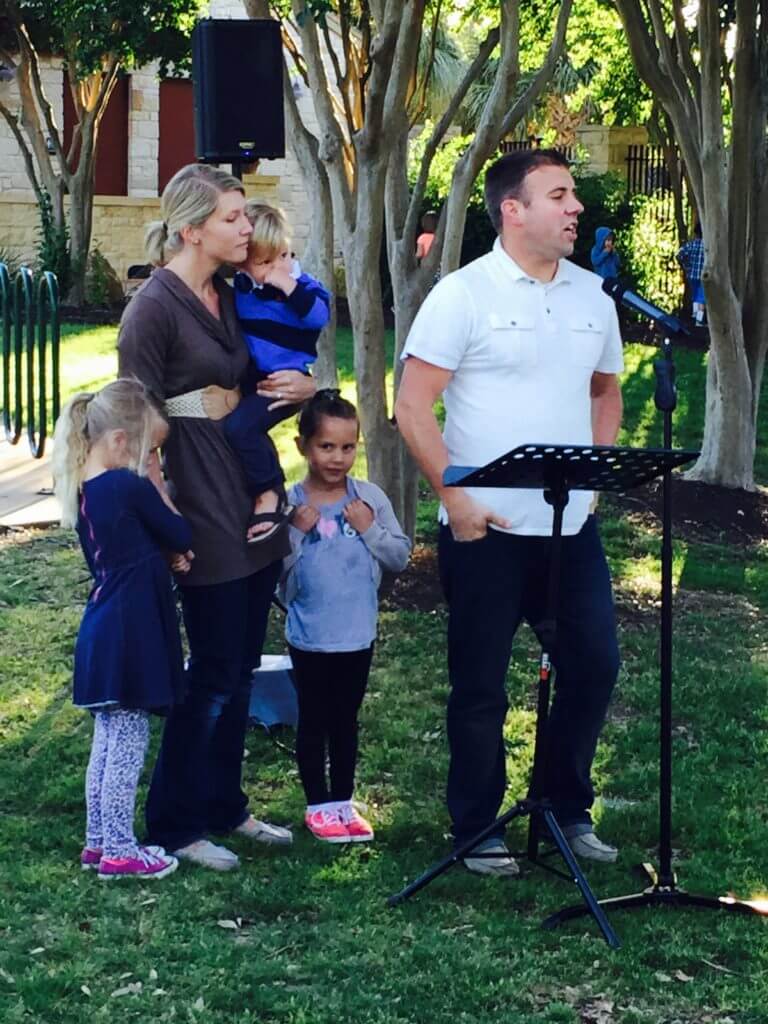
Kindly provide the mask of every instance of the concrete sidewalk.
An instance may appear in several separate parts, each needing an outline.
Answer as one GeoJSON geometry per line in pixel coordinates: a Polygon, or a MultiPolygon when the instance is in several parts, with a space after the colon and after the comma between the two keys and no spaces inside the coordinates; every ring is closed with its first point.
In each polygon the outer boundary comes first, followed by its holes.
{"type": "Polygon", "coordinates": [[[51,441],[46,442],[46,455],[41,459],[35,459],[31,456],[25,435],[15,446],[4,440],[0,441],[0,528],[42,526],[58,523],[60,516],[59,504],[51,492],[52,483],[50,463],[51,441]]]}

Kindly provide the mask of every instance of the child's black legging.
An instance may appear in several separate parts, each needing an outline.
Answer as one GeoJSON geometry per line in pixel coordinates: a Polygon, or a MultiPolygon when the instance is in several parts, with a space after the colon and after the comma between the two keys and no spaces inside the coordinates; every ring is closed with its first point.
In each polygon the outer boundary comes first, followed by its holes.
{"type": "Polygon", "coordinates": [[[349,800],[353,792],[358,743],[357,715],[366,689],[374,646],[363,650],[348,652],[307,652],[290,646],[290,652],[298,698],[299,712],[296,746],[297,764],[307,803],[312,804],[349,800]],[[330,787],[326,777],[326,749],[330,768],[330,787]]]}

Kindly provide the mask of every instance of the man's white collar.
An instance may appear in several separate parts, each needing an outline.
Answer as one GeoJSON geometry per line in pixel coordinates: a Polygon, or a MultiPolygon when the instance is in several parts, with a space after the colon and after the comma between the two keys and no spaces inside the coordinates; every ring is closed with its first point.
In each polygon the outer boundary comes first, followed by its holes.
{"type": "MultiPolygon", "coordinates": [[[[492,250],[499,264],[513,280],[525,280],[539,284],[543,283],[534,278],[523,270],[502,246],[501,238],[497,236],[492,250]]],[[[546,283],[546,287],[552,287],[558,284],[572,282],[571,265],[568,260],[560,259],[556,273],[551,281],[546,283]]]]}

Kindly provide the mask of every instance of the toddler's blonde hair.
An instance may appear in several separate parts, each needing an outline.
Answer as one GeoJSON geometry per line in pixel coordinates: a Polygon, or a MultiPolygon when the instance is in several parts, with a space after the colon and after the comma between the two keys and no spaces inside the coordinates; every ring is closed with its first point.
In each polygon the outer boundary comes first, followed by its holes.
{"type": "Polygon", "coordinates": [[[244,212],[252,226],[252,232],[249,244],[249,255],[257,254],[261,258],[271,261],[290,248],[290,228],[286,217],[282,210],[252,198],[246,202],[244,212]]]}
{"type": "Polygon", "coordinates": [[[52,466],[55,492],[62,508],[61,525],[69,528],[77,523],[80,490],[83,480],[85,465],[91,448],[107,431],[120,429],[126,432],[129,458],[126,467],[145,476],[153,430],[158,420],[167,421],[162,405],[140,381],[121,377],[95,393],[81,392],[74,395],[64,407],[55,426],[52,466]]]}

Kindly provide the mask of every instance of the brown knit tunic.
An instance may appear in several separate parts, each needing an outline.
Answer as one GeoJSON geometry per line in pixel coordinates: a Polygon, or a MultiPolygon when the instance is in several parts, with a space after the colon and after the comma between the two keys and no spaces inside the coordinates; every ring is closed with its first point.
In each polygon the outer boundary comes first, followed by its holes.
{"type": "MultiPolygon", "coordinates": [[[[120,325],[118,348],[120,376],[136,376],[163,399],[213,384],[229,389],[238,384],[248,364],[249,356],[237,322],[231,288],[221,279],[213,278],[220,301],[221,320],[217,319],[175,273],[166,269],[157,269],[126,306],[120,325]]],[[[179,509],[192,527],[195,558],[190,572],[178,580],[184,585],[209,585],[242,578],[288,554],[288,534],[254,545],[246,545],[245,534],[252,505],[241,464],[225,440],[222,423],[200,418],[174,417],[164,451],[165,468],[174,488],[174,498],[179,509]]]]}

